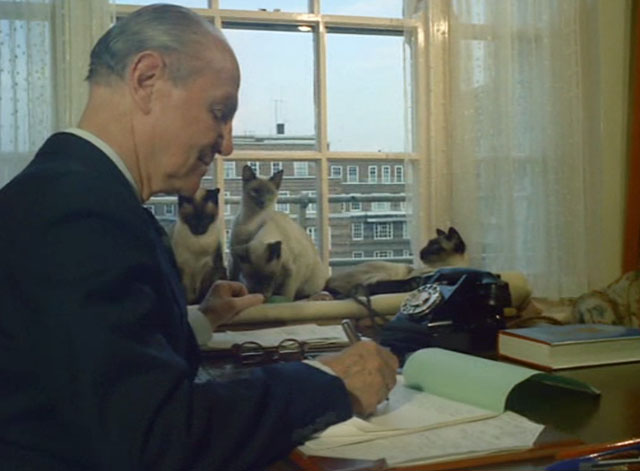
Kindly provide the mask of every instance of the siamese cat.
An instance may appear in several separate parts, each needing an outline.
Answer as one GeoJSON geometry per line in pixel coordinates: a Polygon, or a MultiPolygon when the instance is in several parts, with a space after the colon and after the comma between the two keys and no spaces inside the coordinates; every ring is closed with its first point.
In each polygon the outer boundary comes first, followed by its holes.
{"type": "Polygon", "coordinates": [[[258,178],[250,166],[245,165],[242,170],[242,196],[240,208],[232,224],[230,236],[231,261],[230,272],[230,280],[239,280],[240,270],[239,263],[233,253],[233,248],[239,246],[248,244],[260,229],[275,211],[275,204],[282,181],[283,175],[283,170],[276,172],[268,179],[258,178]]]}
{"type": "Polygon", "coordinates": [[[214,281],[227,278],[223,258],[221,227],[219,223],[219,206],[218,201],[219,189],[206,189],[200,188],[193,197],[187,197],[180,195],[178,199],[178,211],[179,215],[172,233],[171,242],[187,298],[189,304],[199,303],[204,297],[214,281]]]}
{"type": "Polygon", "coordinates": [[[416,267],[406,264],[382,261],[364,262],[350,269],[331,276],[327,282],[326,289],[331,293],[348,296],[356,285],[366,285],[382,281],[401,280],[428,273],[440,267],[461,266],[467,266],[466,245],[458,232],[454,227],[450,227],[447,232],[440,229],[436,230],[437,236],[429,241],[420,251],[420,260],[424,265],[416,267]]]}
{"type": "Polygon", "coordinates": [[[328,269],[323,263],[312,240],[304,230],[286,214],[274,211],[250,242],[244,245],[236,246],[231,249],[234,260],[238,261],[242,279],[246,284],[250,292],[259,292],[266,296],[279,295],[291,300],[310,297],[316,295],[322,291],[328,277],[328,269]]]}
{"type": "Polygon", "coordinates": [[[313,242],[304,229],[284,213],[278,212],[274,210],[284,171],[278,171],[268,179],[258,178],[249,166],[245,166],[242,173],[243,183],[241,208],[233,223],[231,237],[232,279],[238,279],[246,283],[250,292],[260,292],[266,296],[279,295],[291,300],[311,296],[321,291],[328,277],[328,270],[322,262],[313,242]]]}

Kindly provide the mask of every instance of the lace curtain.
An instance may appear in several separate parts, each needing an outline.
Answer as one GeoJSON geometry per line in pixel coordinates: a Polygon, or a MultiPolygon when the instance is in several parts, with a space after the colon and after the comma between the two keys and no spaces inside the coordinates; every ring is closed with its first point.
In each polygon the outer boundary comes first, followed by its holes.
{"type": "Polygon", "coordinates": [[[405,12],[424,19],[426,26],[426,47],[427,102],[424,152],[427,160],[421,217],[429,228],[456,226],[468,244],[471,266],[498,272],[516,270],[525,274],[537,296],[574,296],[607,283],[599,275],[601,172],[601,147],[598,78],[596,4],[587,0],[418,0],[405,2],[405,12]]]}
{"type": "Polygon", "coordinates": [[[88,86],[83,80],[87,72],[89,52],[93,44],[115,19],[115,7],[107,0],[6,0],[0,3],[0,187],[7,182],[25,166],[50,133],[76,124],[86,101],[88,86]]]}

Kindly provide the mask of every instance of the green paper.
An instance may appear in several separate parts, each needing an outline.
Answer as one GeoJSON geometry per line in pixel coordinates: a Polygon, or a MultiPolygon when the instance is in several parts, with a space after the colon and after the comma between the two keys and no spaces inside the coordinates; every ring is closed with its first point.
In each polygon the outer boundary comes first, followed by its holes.
{"type": "Polygon", "coordinates": [[[504,411],[507,397],[514,386],[535,375],[535,380],[551,383],[563,388],[569,388],[587,391],[593,388],[583,383],[569,378],[562,378],[525,367],[495,361],[438,348],[427,348],[413,353],[406,362],[403,371],[405,384],[410,387],[443,397],[470,404],[496,412],[504,411]]]}

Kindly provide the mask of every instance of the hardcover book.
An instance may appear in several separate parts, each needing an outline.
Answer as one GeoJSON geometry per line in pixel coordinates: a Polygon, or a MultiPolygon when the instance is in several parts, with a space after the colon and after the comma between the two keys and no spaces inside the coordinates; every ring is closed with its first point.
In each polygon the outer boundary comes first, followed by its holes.
{"type": "Polygon", "coordinates": [[[498,352],[501,357],[518,361],[542,369],[551,370],[618,363],[640,361],[640,329],[621,326],[598,324],[573,324],[564,326],[544,325],[526,328],[508,329],[498,332],[498,352]]]}

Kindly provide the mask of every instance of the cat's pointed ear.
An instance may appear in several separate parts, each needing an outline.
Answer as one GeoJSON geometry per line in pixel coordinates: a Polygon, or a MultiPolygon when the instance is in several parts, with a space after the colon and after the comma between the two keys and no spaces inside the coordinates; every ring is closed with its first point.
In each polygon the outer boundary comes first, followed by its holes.
{"type": "Polygon", "coordinates": [[[244,165],[242,171],[242,178],[243,182],[248,182],[253,180],[256,179],[256,175],[252,168],[248,165],[244,165]]]}
{"type": "Polygon", "coordinates": [[[442,230],[443,229],[437,228],[436,231],[437,236],[440,237],[446,237],[447,233],[442,230]]]}
{"type": "Polygon", "coordinates": [[[274,260],[280,258],[282,254],[281,255],[282,241],[276,241],[267,244],[266,248],[267,254],[267,264],[274,260]]]}
{"type": "Polygon", "coordinates": [[[206,201],[211,201],[217,206],[218,204],[220,188],[217,188],[213,189],[207,189],[206,192],[205,196],[203,199],[206,201]]]}
{"type": "Polygon", "coordinates": [[[279,189],[281,185],[283,177],[284,172],[283,168],[272,175],[269,180],[273,183],[277,190],[278,189],[279,189]]]}
{"type": "Polygon", "coordinates": [[[194,200],[192,197],[184,196],[180,194],[178,196],[178,206],[179,208],[186,204],[193,205],[194,200]]]}
{"type": "Polygon", "coordinates": [[[448,230],[447,237],[448,239],[452,240],[457,239],[461,239],[461,237],[458,231],[452,226],[450,226],[448,230]]]}

